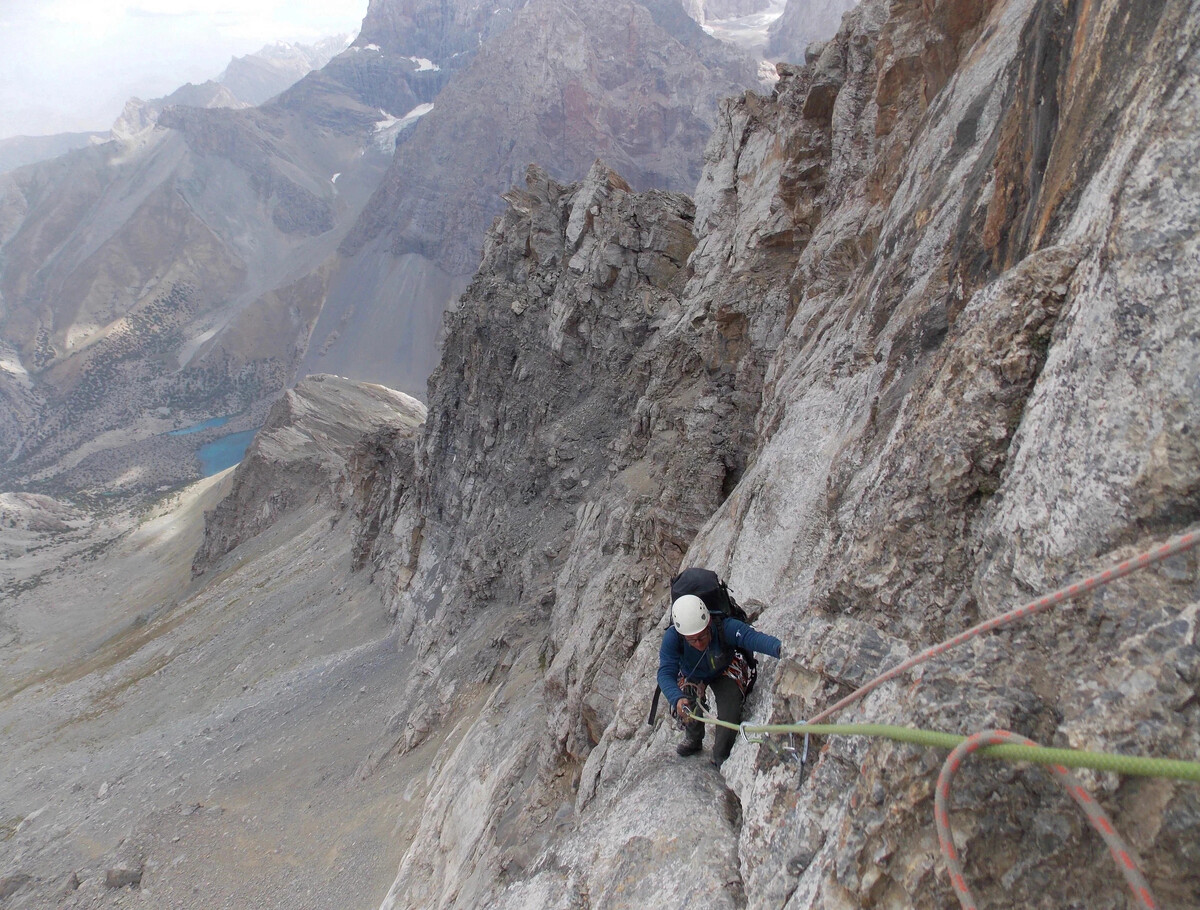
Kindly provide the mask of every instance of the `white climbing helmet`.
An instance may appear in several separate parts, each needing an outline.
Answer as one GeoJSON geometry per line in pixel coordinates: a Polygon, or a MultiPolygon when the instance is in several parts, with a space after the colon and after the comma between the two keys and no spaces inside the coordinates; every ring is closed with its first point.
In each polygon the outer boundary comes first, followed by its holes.
{"type": "Polygon", "coordinates": [[[708,608],[700,597],[690,594],[681,596],[672,604],[672,622],[677,631],[682,635],[695,635],[701,632],[708,626],[710,619],[708,608]]]}

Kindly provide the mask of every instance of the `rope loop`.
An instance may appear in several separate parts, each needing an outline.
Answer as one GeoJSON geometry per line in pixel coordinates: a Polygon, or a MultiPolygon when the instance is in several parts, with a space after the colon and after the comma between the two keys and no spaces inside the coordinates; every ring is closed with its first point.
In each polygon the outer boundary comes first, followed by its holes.
{"type": "MultiPolygon", "coordinates": [[[[935,819],[940,847],[957,897],[963,910],[976,910],[977,905],[964,877],[949,820],[950,788],[953,777],[967,756],[988,745],[1015,744],[1036,748],[1038,744],[1022,736],[1003,730],[986,730],[968,736],[953,749],[943,764],[935,791],[935,819]]],[[[1157,905],[1147,882],[1127,846],[1115,829],[1105,811],[1086,789],[1082,787],[1064,766],[1052,763],[1048,768],[1083,811],[1093,829],[1101,836],[1128,885],[1138,906],[1145,910],[1157,910],[1157,905]]]]}

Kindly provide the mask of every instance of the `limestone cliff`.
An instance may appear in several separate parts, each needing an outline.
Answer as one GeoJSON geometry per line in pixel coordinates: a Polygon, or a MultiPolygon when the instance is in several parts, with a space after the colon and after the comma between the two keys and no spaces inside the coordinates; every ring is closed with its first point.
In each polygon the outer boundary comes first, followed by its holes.
{"type": "MultiPolygon", "coordinates": [[[[695,197],[637,192],[602,164],[568,187],[533,169],[486,240],[483,266],[452,316],[411,476],[377,507],[376,564],[390,569],[400,633],[422,659],[425,698],[406,702],[399,753],[472,711],[430,784],[421,818],[384,907],[955,907],[937,852],[932,816],[933,751],[831,737],[802,776],[760,747],[740,743],[723,771],[673,755],[669,725],[645,726],[669,573],[686,564],[710,565],[760,612],[758,626],[785,639],[789,661],[766,667],[749,707],[755,720],[800,720],[913,651],[1200,520],[1200,309],[1196,301],[1200,10],[1188,2],[866,2],[804,67],[786,68],[772,97],[749,95],[724,105],[695,197]],[[464,648],[475,662],[470,686],[460,686],[464,648]]],[[[930,665],[917,682],[884,687],[846,716],[965,732],[998,725],[1053,745],[1187,758],[1198,750],[1197,559],[1188,555],[930,665]]],[[[1103,847],[1041,771],[969,766],[962,773],[954,801],[967,872],[984,906],[1126,906],[1103,847]]],[[[1183,785],[1091,775],[1084,782],[1130,839],[1163,906],[1192,907],[1200,898],[1194,855],[1200,793],[1183,785]]]]}

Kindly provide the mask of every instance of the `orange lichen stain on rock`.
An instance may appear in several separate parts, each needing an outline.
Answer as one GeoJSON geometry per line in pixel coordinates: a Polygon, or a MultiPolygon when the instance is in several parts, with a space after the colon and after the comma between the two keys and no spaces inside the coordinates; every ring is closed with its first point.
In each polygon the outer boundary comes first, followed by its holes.
{"type": "Polygon", "coordinates": [[[1019,116],[1009,114],[1003,124],[994,164],[995,186],[992,198],[988,206],[982,236],[984,248],[990,253],[994,264],[1000,265],[1003,254],[1002,245],[1014,213],[1021,203],[1019,187],[1027,165],[1027,156],[1022,148],[1025,144],[1019,116]]]}

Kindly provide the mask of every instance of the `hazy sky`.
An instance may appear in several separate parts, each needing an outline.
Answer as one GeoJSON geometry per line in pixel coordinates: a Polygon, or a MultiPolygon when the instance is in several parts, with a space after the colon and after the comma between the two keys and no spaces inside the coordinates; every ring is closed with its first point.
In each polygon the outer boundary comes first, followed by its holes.
{"type": "Polygon", "coordinates": [[[0,137],[108,129],[130,96],[149,98],[165,95],[186,82],[200,82],[218,75],[232,57],[249,53],[277,40],[308,43],[330,35],[357,32],[368,6],[365,0],[109,0],[0,0],[0,137]]]}

